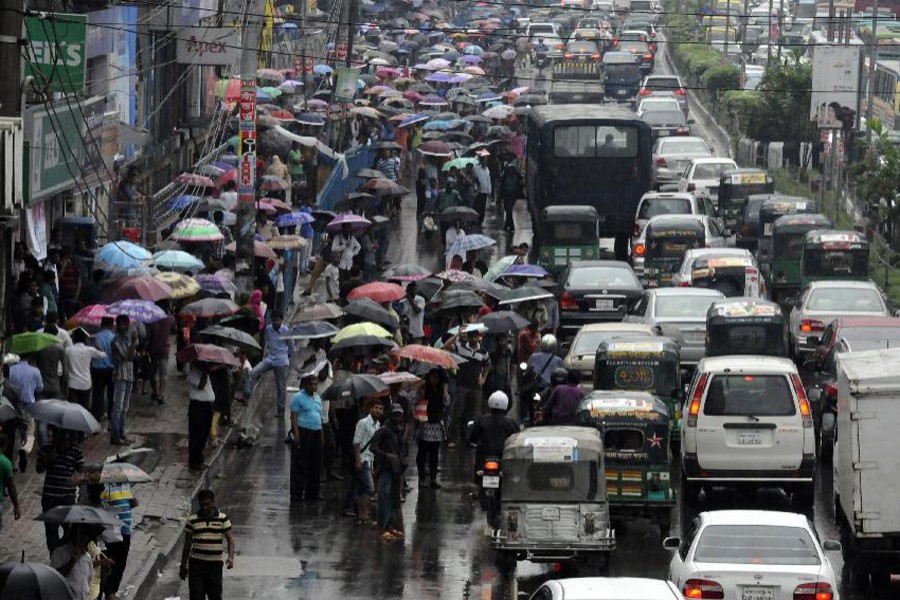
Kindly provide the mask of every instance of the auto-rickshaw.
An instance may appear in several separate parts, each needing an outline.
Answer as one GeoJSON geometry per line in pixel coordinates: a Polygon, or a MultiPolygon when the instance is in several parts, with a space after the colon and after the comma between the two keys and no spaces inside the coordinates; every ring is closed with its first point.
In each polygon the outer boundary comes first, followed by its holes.
{"type": "Polygon", "coordinates": [[[720,177],[718,192],[718,215],[723,221],[725,228],[730,231],[735,231],[739,222],[743,207],[750,194],[774,193],[774,179],[764,170],[756,168],[739,168],[724,171],[720,177]]]}
{"type": "Polygon", "coordinates": [[[495,550],[497,567],[504,575],[513,572],[518,560],[537,562],[558,562],[562,560],[583,560],[592,574],[601,574],[608,568],[609,552],[615,548],[615,533],[610,524],[603,445],[600,433],[593,427],[548,426],[527,429],[508,438],[504,445],[500,491],[500,525],[492,532],[492,546],[495,550]]]}
{"type": "Polygon", "coordinates": [[[800,281],[801,289],[813,281],[833,279],[867,281],[869,277],[868,264],[868,241],[862,233],[852,230],[829,230],[814,230],[806,233],[800,262],[800,281]]]}
{"type": "Polygon", "coordinates": [[[817,229],[830,229],[832,225],[830,220],[822,214],[794,214],[781,216],[772,225],[772,245],[773,251],[769,264],[769,282],[768,287],[771,299],[777,302],[779,298],[784,298],[795,294],[801,289],[800,264],[806,232],[817,229]]]}
{"type": "Polygon", "coordinates": [[[573,260],[587,260],[599,258],[600,249],[599,242],[599,217],[596,209],[592,206],[580,205],[556,205],[545,208],[541,213],[541,221],[537,229],[538,233],[534,240],[536,256],[539,260],[539,264],[552,273],[559,273],[573,260]]]}
{"type": "Polygon", "coordinates": [[[802,214],[819,213],[814,200],[805,197],[783,196],[764,201],[760,208],[759,225],[759,238],[757,252],[759,263],[768,265],[772,254],[772,240],[773,224],[779,217],[789,214],[802,214]]]}
{"type": "Polygon", "coordinates": [[[755,259],[750,256],[702,256],[695,260],[692,267],[691,282],[692,287],[715,289],[722,292],[726,297],[739,297],[760,298],[765,295],[765,285],[761,280],[761,274],[755,259]]]}
{"type": "Polygon", "coordinates": [[[731,299],[713,303],[707,313],[706,356],[749,355],[788,356],[788,350],[785,340],[785,324],[782,310],[778,304],[760,299],[731,299]]]}
{"type": "Polygon", "coordinates": [[[597,428],[602,434],[606,468],[606,483],[611,515],[614,520],[641,517],[649,518],[659,525],[661,537],[668,536],[671,520],[671,511],[676,502],[670,476],[669,423],[669,412],[664,402],[647,392],[594,391],[583,399],[576,414],[576,424],[597,428]]]}
{"type": "Polygon", "coordinates": [[[686,251],[693,248],[702,248],[706,244],[704,223],[699,218],[689,215],[662,215],[651,218],[645,229],[645,245],[644,278],[646,287],[671,287],[672,276],[680,266],[686,251]]]}
{"type": "Polygon", "coordinates": [[[668,408],[668,414],[675,416],[670,421],[672,433],[671,440],[674,445],[680,444],[680,405],[683,395],[678,343],[667,337],[612,340],[601,344],[595,355],[593,384],[595,390],[628,390],[649,392],[665,403],[668,408]]]}

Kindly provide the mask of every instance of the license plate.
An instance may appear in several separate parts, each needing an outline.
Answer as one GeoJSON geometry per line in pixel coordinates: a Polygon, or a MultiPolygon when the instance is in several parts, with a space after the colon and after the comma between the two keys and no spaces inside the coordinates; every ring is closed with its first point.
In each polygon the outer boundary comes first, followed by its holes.
{"type": "Polygon", "coordinates": [[[746,432],[738,432],[737,437],[737,444],[741,446],[762,446],[762,437],[760,432],[752,431],[748,431],[746,432]]]}
{"type": "Polygon", "coordinates": [[[541,517],[543,521],[558,521],[560,518],[560,509],[557,507],[546,507],[542,509],[541,517]]]}
{"type": "Polygon", "coordinates": [[[616,94],[622,96],[622,95],[626,95],[627,91],[628,90],[620,89],[618,90],[616,90],[616,94]]]}
{"type": "Polygon", "coordinates": [[[705,332],[693,332],[689,331],[683,333],[685,341],[690,342],[696,343],[705,342],[705,332]]]}
{"type": "Polygon", "coordinates": [[[758,586],[747,586],[743,588],[741,600],[774,600],[775,596],[774,587],[758,586]]]}
{"type": "Polygon", "coordinates": [[[482,488],[494,489],[499,488],[500,482],[500,476],[486,476],[488,475],[482,477],[482,488]]]}
{"type": "Polygon", "coordinates": [[[597,299],[595,305],[596,309],[603,310],[614,310],[614,301],[610,299],[597,299]]]}

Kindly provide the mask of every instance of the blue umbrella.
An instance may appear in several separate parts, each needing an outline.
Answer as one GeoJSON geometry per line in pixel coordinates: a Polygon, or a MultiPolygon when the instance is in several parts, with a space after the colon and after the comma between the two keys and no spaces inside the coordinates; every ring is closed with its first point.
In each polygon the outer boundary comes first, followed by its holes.
{"type": "Polygon", "coordinates": [[[257,90],[256,94],[257,98],[257,101],[260,102],[271,101],[273,98],[260,89],[258,87],[257,90]]]}
{"type": "Polygon", "coordinates": [[[427,115],[418,114],[407,118],[399,124],[400,127],[404,127],[417,123],[427,121],[431,118],[427,115]]]}
{"type": "Polygon", "coordinates": [[[291,212],[293,213],[284,214],[278,217],[276,221],[276,227],[288,227],[308,224],[315,221],[314,217],[310,214],[303,212],[291,212]]]}
{"type": "Polygon", "coordinates": [[[452,62],[459,58],[459,54],[457,51],[453,50],[449,50],[444,53],[442,57],[446,60],[452,62]]]}
{"type": "Polygon", "coordinates": [[[478,95],[475,101],[482,102],[498,101],[502,99],[502,96],[496,93],[492,92],[486,92],[478,95]]]}
{"type": "Polygon", "coordinates": [[[169,208],[176,210],[180,210],[197,202],[200,198],[199,196],[189,195],[185,194],[174,198],[169,202],[169,208]]]}
{"type": "Polygon", "coordinates": [[[470,45],[463,49],[463,54],[468,55],[475,55],[480,56],[484,54],[484,50],[480,47],[475,45],[470,45]]]}
{"type": "Polygon", "coordinates": [[[441,130],[439,131],[447,130],[453,127],[453,121],[443,120],[435,120],[429,122],[424,125],[423,129],[428,131],[435,130],[441,130]]]}
{"type": "Polygon", "coordinates": [[[316,126],[320,126],[324,125],[324,120],[321,116],[311,113],[300,113],[295,115],[295,119],[298,123],[307,125],[316,126]]]}
{"type": "Polygon", "coordinates": [[[152,255],[149,251],[138,245],[128,241],[123,240],[108,243],[101,247],[97,254],[97,259],[106,265],[120,269],[128,269],[146,267],[152,255]]]}
{"type": "Polygon", "coordinates": [[[153,259],[154,265],[165,269],[195,271],[204,268],[204,263],[194,256],[184,251],[172,250],[165,250],[167,251],[158,252],[153,255],[153,259]]]}
{"type": "Polygon", "coordinates": [[[448,73],[440,72],[436,72],[429,75],[425,78],[426,81],[435,82],[448,82],[452,79],[453,75],[448,73]]]}
{"type": "Polygon", "coordinates": [[[479,250],[497,244],[494,239],[482,234],[469,234],[457,239],[446,252],[447,255],[458,255],[465,256],[467,252],[479,250]]]}
{"type": "Polygon", "coordinates": [[[324,75],[331,74],[333,71],[332,67],[323,64],[319,64],[314,66],[313,70],[315,74],[320,75],[324,75]]]}

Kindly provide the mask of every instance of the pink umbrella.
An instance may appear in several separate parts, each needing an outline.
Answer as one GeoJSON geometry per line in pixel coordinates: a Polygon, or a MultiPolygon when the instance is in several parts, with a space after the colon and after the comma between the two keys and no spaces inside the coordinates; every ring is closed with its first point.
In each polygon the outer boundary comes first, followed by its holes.
{"type": "Polygon", "coordinates": [[[372,222],[361,216],[353,214],[341,214],[334,218],[325,228],[330,232],[340,232],[345,226],[349,226],[352,232],[360,231],[370,226],[372,222]]]}
{"type": "Polygon", "coordinates": [[[387,67],[383,67],[376,70],[376,77],[383,79],[392,79],[397,77],[400,75],[400,71],[397,69],[387,67]]]}
{"type": "Polygon", "coordinates": [[[69,319],[66,324],[69,329],[79,326],[99,327],[102,319],[111,315],[107,314],[107,306],[100,304],[92,304],[84,307],[69,319]]]}
{"type": "Polygon", "coordinates": [[[105,289],[103,295],[108,300],[134,299],[139,300],[145,300],[155,302],[173,298],[173,291],[171,287],[165,283],[151,276],[140,276],[122,280],[115,285],[105,289]]]}
{"type": "Polygon", "coordinates": [[[265,198],[260,199],[260,204],[269,205],[277,210],[290,212],[293,209],[290,205],[278,199],[274,198],[265,197],[265,198]]]}
{"type": "Polygon", "coordinates": [[[237,181],[237,169],[232,169],[222,174],[217,180],[218,186],[224,186],[224,184],[230,181],[237,181]]]}
{"type": "Polygon", "coordinates": [[[197,187],[216,187],[216,185],[211,178],[194,173],[182,173],[176,177],[176,181],[181,184],[197,187]]]}
{"type": "Polygon", "coordinates": [[[418,102],[422,100],[423,96],[417,92],[412,91],[408,91],[403,93],[403,97],[414,102],[418,102]]]}

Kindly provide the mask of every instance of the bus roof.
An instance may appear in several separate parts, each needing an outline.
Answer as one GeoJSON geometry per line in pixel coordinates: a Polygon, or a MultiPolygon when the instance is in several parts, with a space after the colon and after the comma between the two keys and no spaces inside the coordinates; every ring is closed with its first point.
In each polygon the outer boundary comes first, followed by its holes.
{"type": "Polygon", "coordinates": [[[608,119],[643,123],[635,113],[624,108],[589,104],[568,104],[564,105],[544,105],[531,107],[531,119],[541,125],[550,123],[580,120],[599,120],[608,119]]]}

